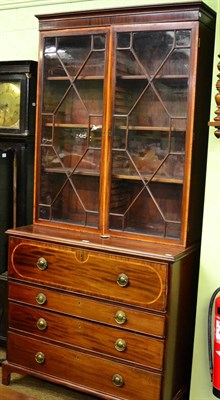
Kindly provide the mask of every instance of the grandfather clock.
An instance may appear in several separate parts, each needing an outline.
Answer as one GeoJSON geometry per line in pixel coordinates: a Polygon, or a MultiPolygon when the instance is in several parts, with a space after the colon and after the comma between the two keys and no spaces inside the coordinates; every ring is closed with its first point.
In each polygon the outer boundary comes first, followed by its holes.
{"type": "Polygon", "coordinates": [[[4,344],[6,340],[6,319],[7,311],[6,307],[7,277],[7,249],[8,245],[5,231],[9,228],[24,225],[31,222],[32,218],[33,170],[34,138],[35,122],[36,88],[37,62],[33,61],[11,61],[9,62],[0,62],[0,195],[1,199],[0,218],[0,344],[4,344]]]}

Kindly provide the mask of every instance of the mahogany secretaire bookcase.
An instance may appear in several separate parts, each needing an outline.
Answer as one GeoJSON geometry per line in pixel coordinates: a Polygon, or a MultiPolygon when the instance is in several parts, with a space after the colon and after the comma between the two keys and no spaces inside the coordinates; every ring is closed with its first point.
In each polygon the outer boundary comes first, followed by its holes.
{"type": "Polygon", "coordinates": [[[9,230],[9,317],[7,359],[3,365],[3,384],[9,384],[11,372],[32,375],[110,400],[161,400],[188,399],[197,287],[205,176],[215,23],[215,13],[207,6],[199,1],[175,5],[145,6],[39,16],[40,41],[38,83],[38,105],[37,109],[34,219],[32,225],[9,230]]]}

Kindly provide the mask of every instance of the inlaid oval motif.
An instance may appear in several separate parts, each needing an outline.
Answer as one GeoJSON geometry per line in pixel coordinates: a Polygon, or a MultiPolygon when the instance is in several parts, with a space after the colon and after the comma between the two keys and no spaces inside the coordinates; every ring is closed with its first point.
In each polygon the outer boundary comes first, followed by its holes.
{"type": "Polygon", "coordinates": [[[11,242],[11,258],[9,264],[9,276],[18,278],[26,281],[39,283],[43,285],[50,285],[50,287],[58,288],[95,297],[103,298],[111,301],[134,305],[140,308],[146,308],[161,311],[166,311],[168,279],[168,264],[150,261],[131,257],[127,257],[108,253],[76,248],[69,246],[44,243],[28,240],[13,239],[11,242]],[[47,268],[44,270],[40,270],[36,267],[36,263],[40,256],[47,260],[47,268]],[[117,284],[117,276],[128,276],[128,281],[126,286],[117,284]]]}

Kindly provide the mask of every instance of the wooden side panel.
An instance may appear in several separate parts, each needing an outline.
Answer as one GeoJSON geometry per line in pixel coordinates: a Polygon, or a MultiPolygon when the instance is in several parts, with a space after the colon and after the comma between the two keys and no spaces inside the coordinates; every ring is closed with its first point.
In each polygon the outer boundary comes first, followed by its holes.
{"type": "MultiPolygon", "coordinates": [[[[199,247],[198,250],[190,254],[175,264],[171,265],[169,283],[169,294],[167,320],[167,335],[165,353],[163,392],[162,400],[168,400],[173,399],[178,392],[183,393],[185,399],[189,398],[190,379],[191,375],[192,353],[194,334],[195,318],[197,294],[197,288],[199,264],[199,247]]],[[[178,399],[183,397],[179,396],[178,399]]]]}
{"type": "Polygon", "coordinates": [[[6,342],[7,328],[7,316],[8,312],[7,301],[7,273],[4,273],[0,275],[0,344],[5,346],[6,342]]]}

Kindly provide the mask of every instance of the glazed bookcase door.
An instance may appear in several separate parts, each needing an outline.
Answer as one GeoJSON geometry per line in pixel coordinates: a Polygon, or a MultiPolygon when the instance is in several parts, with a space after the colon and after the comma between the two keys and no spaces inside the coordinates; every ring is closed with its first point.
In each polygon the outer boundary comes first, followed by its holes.
{"type": "Polygon", "coordinates": [[[41,90],[42,94],[40,116],[41,136],[40,140],[38,196],[38,222],[68,225],[74,229],[95,229],[104,236],[127,236],[138,235],[144,238],[156,237],[162,240],[183,241],[187,223],[186,213],[189,187],[185,184],[189,179],[191,165],[192,127],[189,123],[193,103],[195,82],[191,72],[195,61],[195,51],[192,47],[195,40],[195,29],[191,23],[169,24],[168,30],[162,25],[155,26],[149,25],[123,28],[88,30],[75,31],[68,35],[44,35],[43,40],[43,70],[41,90]]]}
{"type": "Polygon", "coordinates": [[[102,32],[82,33],[66,36],[50,36],[44,38],[44,44],[43,57],[44,61],[43,72],[41,123],[41,131],[40,154],[41,162],[39,196],[39,207],[38,216],[40,220],[74,224],[80,226],[97,228],[99,223],[100,168],[102,140],[103,108],[103,97],[106,49],[106,34],[102,32]]]}
{"type": "Polygon", "coordinates": [[[146,30],[118,31],[115,38],[116,44],[116,65],[116,81],[114,97],[112,145],[112,173],[110,203],[109,226],[111,231],[119,232],[141,234],[179,240],[181,235],[183,190],[185,175],[186,140],[187,120],[187,108],[189,93],[189,80],[192,34],[191,29],[177,27],[178,29],[163,30],[150,28],[146,30]]]}

